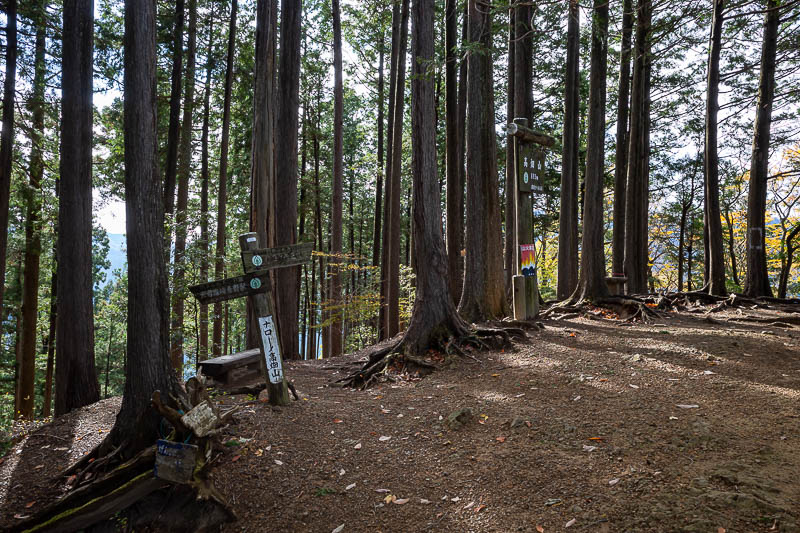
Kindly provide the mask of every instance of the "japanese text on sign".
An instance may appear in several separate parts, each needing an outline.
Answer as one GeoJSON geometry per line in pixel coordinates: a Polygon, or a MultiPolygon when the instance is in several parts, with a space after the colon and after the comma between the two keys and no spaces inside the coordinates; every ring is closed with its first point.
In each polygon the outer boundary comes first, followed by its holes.
{"type": "Polygon", "coordinates": [[[259,327],[265,358],[265,362],[269,380],[273,384],[281,383],[283,379],[283,371],[281,363],[280,351],[274,323],[272,316],[258,318],[259,327]]]}

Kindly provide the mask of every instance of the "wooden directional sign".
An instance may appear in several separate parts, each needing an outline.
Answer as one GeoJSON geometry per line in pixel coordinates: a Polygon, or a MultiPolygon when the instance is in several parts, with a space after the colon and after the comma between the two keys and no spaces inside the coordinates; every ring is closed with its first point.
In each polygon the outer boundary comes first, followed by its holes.
{"type": "Polygon", "coordinates": [[[189,288],[201,304],[209,304],[265,292],[270,289],[270,281],[268,272],[264,272],[257,274],[249,274],[193,286],[189,288]]]}
{"type": "Polygon", "coordinates": [[[300,243],[302,244],[289,245],[263,249],[243,249],[241,253],[243,265],[245,273],[252,273],[276,268],[293,266],[308,263],[313,247],[313,243],[300,243]]]}
{"type": "Polygon", "coordinates": [[[529,143],[519,142],[517,145],[518,152],[517,160],[518,188],[519,192],[543,192],[544,158],[544,152],[533,144],[529,143]]]}

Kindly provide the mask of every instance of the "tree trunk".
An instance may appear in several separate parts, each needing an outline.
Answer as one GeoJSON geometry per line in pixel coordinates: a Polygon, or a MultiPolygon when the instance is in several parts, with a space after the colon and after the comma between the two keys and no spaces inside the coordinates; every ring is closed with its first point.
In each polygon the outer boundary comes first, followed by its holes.
{"type": "Polygon", "coordinates": [[[401,7],[399,2],[394,2],[392,14],[392,28],[388,109],[387,135],[386,142],[386,188],[383,212],[383,232],[381,238],[380,302],[378,325],[378,339],[383,340],[389,337],[387,327],[389,270],[389,237],[391,193],[392,193],[391,184],[394,123],[395,111],[395,104],[397,85],[398,57],[400,35],[401,17],[401,7]]]}
{"type": "MultiPolygon", "coordinates": [[[[225,274],[225,257],[227,214],[227,186],[228,174],[227,170],[232,82],[233,76],[233,66],[235,53],[237,12],[238,5],[237,0],[232,0],[229,27],[224,90],[222,131],[220,150],[219,177],[217,204],[217,220],[214,280],[221,280],[225,274]]],[[[223,304],[219,302],[214,304],[213,314],[214,318],[212,337],[212,349],[214,357],[222,354],[223,304]]]]}
{"type": "Polygon", "coordinates": [[[387,185],[391,190],[385,207],[389,212],[389,222],[384,231],[389,231],[388,250],[388,262],[386,270],[388,272],[387,291],[386,333],[388,337],[392,337],[398,333],[400,328],[399,319],[399,283],[400,253],[402,233],[401,222],[401,175],[403,126],[405,95],[406,65],[406,58],[408,35],[409,0],[402,0],[399,36],[394,118],[392,140],[391,174],[387,176],[387,185]]]}
{"type": "Polygon", "coordinates": [[[617,108],[616,143],[613,220],[612,247],[612,274],[624,274],[625,224],[626,215],[625,208],[627,170],[628,166],[628,129],[631,71],[631,47],[633,24],[633,0],[623,0],[622,31],[621,41],[619,85],[617,108]]]}
{"type": "MultiPolygon", "coordinates": [[[[53,267],[51,275],[50,298],[49,325],[46,348],[47,357],[44,389],[43,398],[42,417],[46,418],[51,415],[52,399],[52,391],[54,368],[56,329],[57,303],[56,305],[57,283],[57,269],[53,267]]],[[[55,244],[53,248],[55,262],[57,263],[56,250],[55,244]]],[[[58,233],[57,228],[55,228],[57,235],[58,233]]]]}
{"type": "Polygon", "coordinates": [[[649,83],[647,79],[649,70],[648,45],[650,34],[651,0],[639,0],[637,7],[636,36],[634,52],[634,67],[631,91],[631,112],[629,138],[627,178],[625,202],[625,271],[628,293],[641,293],[647,291],[648,259],[647,255],[648,231],[648,205],[649,173],[648,162],[649,144],[648,119],[647,114],[649,95],[649,83]]]}
{"type": "Polygon", "coordinates": [[[35,41],[33,93],[28,105],[32,115],[32,121],[30,133],[31,144],[29,174],[29,186],[24,194],[27,214],[25,221],[25,245],[22,302],[22,361],[20,381],[20,417],[27,419],[34,419],[34,396],[37,337],[38,302],[41,242],[41,185],[44,168],[42,148],[44,132],[44,100],[46,68],[45,63],[45,48],[46,44],[45,23],[46,6],[43,1],[39,0],[34,12],[36,31],[35,41]]]}
{"type": "MultiPolygon", "coordinates": [[[[514,210],[516,170],[514,163],[514,148],[513,137],[506,135],[505,200],[505,215],[504,219],[505,235],[504,268],[505,293],[507,301],[511,301],[512,293],[512,278],[515,272],[516,219],[514,210]]],[[[514,8],[514,3],[510,2],[508,12],[509,16],[508,35],[507,90],[506,122],[510,124],[514,117],[514,99],[515,79],[514,68],[515,64],[516,20],[516,13],[518,8],[514,8]]],[[[451,271],[451,292],[453,275],[451,271]]],[[[458,154],[454,155],[457,164],[458,154]]],[[[454,95],[454,103],[457,96],[454,95]]]]}
{"type": "Polygon", "coordinates": [[[706,257],[709,273],[709,291],[711,295],[722,296],[726,295],[725,278],[725,266],[719,197],[719,166],[717,132],[718,128],[719,93],[721,38],[723,23],[724,0],[714,0],[713,7],[707,77],[707,103],[705,119],[705,195],[704,199],[708,237],[708,253],[706,257]]]}
{"type": "MultiPolygon", "coordinates": [[[[209,39],[206,63],[206,77],[204,91],[203,118],[201,140],[201,194],[200,217],[200,283],[208,282],[209,272],[209,147],[209,129],[210,107],[211,77],[215,62],[213,58],[213,30],[214,16],[213,12],[209,18],[209,39]]],[[[202,362],[208,358],[208,331],[209,317],[207,304],[200,304],[200,317],[198,359],[202,362]]]]}
{"type": "MultiPolygon", "coordinates": [[[[580,26],[577,0],[570,0],[568,16],[567,51],[565,90],[565,105],[562,162],[562,175],[560,197],[558,270],[557,298],[561,300],[568,298],[574,291],[578,282],[578,200],[579,136],[579,66],[580,26]]],[[[584,232],[586,224],[584,219],[584,232]]]]}
{"type": "Polygon", "coordinates": [[[381,242],[383,186],[384,166],[384,109],[385,105],[384,98],[384,58],[385,54],[384,47],[384,35],[382,34],[381,39],[378,45],[379,49],[379,63],[377,87],[378,94],[377,99],[377,105],[378,109],[377,118],[377,132],[378,136],[377,141],[377,168],[375,202],[375,206],[373,224],[374,229],[373,236],[372,267],[379,267],[381,259],[381,242]]]}
{"type": "MultiPolygon", "coordinates": [[[[459,151],[464,132],[459,126],[458,114],[457,43],[458,9],[456,0],[447,0],[445,7],[445,124],[446,160],[446,236],[450,293],[454,300],[460,296],[462,287],[461,252],[463,245],[463,186],[461,166],[462,162],[459,151]]],[[[511,103],[513,94],[509,92],[509,100],[511,103]]],[[[510,51],[513,46],[513,41],[509,41],[510,51]]]]}
{"type": "MultiPolygon", "coordinates": [[[[250,230],[258,233],[258,241],[268,247],[275,246],[275,208],[276,204],[275,191],[274,140],[273,115],[275,111],[273,91],[274,86],[275,48],[275,37],[274,12],[277,8],[276,0],[258,0],[257,5],[256,20],[254,92],[253,100],[254,112],[252,140],[250,230]]],[[[247,309],[247,321],[246,348],[256,348],[260,342],[255,315],[248,298],[247,309]]],[[[273,293],[277,290],[273,283],[273,293]]]]}
{"type": "Polygon", "coordinates": [[[169,217],[173,212],[176,181],[180,126],[182,67],[184,20],[184,0],[175,0],[175,21],[172,38],[172,64],[168,130],[166,153],[166,164],[164,186],[164,205],[165,212],[169,217]]]}
{"type": "Polygon", "coordinates": [[[732,278],[735,285],[739,287],[740,283],[738,273],[738,269],[736,260],[733,221],[728,209],[726,208],[724,215],[726,221],[728,237],[727,241],[729,254],[730,254],[732,278]]]}
{"type": "Polygon", "coordinates": [[[677,260],[677,292],[683,292],[684,259],[685,239],[687,217],[689,208],[689,204],[685,202],[681,206],[681,214],[679,224],[679,238],[677,260]]]}
{"type": "MultiPolygon", "coordinates": [[[[138,2],[130,0],[125,5],[124,73],[124,121],[126,220],[128,260],[128,315],[126,379],[121,409],[109,437],[111,444],[126,444],[122,454],[128,456],[150,444],[157,438],[160,416],[151,406],[151,394],[158,389],[164,399],[182,394],[169,360],[169,300],[167,288],[167,273],[164,261],[164,217],[162,197],[163,191],[158,169],[156,99],[156,15],[154,2],[138,2]]],[[[59,340],[59,355],[65,346],[59,340]]],[[[60,299],[59,311],[65,310],[60,299]]],[[[91,0],[85,0],[86,5],[91,7],[91,0]]],[[[63,279],[59,273],[59,288],[63,279]]],[[[59,338],[62,330],[59,324],[59,338]]]]}
{"type": "MultiPolygon", "coordinates": [[[[93,288],[92,269],[92,149],[93,17],[92,0],[71,0],[64,3],[60,180],[58,252],[57,334],[55,415],[57,416],[99,400],[99,386],[95,369],[94,350],[93,288]]],[[[138,213],[127,213],[127,220],[137,220],[138,213]]],[[[159,249],[159,260],[163,263],[164,249],[162,245],[159,249]]],[[[159,186],[155,199],[161,205],[161,191],[159,186]]],[[[160,237],[163,233],[163,224],[154,229],[160,237]]],[[[129,244],[128,249],[138,253],[138,248],[129,244]]],[[[129,260],[129,269],[135,266],[129,260]]]]}
{"type": "Polygon", "coordinates": [[[189,0],[189,18],[186,75],[185,89],[179,153],[178,184],[175,224],[175,244],[172,300],[171,337],[170,351],[172,364],[180,379],[183,375],[184,354],[183,349],[185,300],[187,296],[185,284],[185,255],[187,236],[187,226],[189,186],[193,149],[192,145],[196,52],[197,0],[189,0]]]}
{"type": "MultiPolygon", "coordinates": [[[[277,130],[279,134],[275,136],[276,169],[275,180],[275,198],[281,200],[275,202],[275,245],[292,245],[297,242],[298,152],[298,127],[302,0],[281,0],[280,47],[277,98],[277,130]]],[[[275,309],[281,347],[284,359],[295,359],[299,357],[298,342],[298,312],[299,266],[276,269],[274,273],[275,283],[275,309]]]]}
{"type": "Polygon", "coordinates": [[[341,283],[342,239],[343,155],[342,137],[343,133],[343,91],[341,45],[341,28],[339,4],[339,0],[332,0],[333,33],[334,37],[333,49],[334,57],[334,133],[332,203],[331,208],[331,252],[332,256],[329,262],[330,282],[330,298],[333,308],[333,321],[331,325],[330,350],[329,355],[335,357],[342,354],[342,292],[341,283]]]}
{"type": "Polygon", "coordinates": [[[747,270],[743,293],[752,297],[772,295],[766,260],[765,231],[765,217],[769,156],[771,117],[775,85],[776,53],[779,22],[779,0],[768,0],[764,24],[761,59],[761,68],[752,153],[747,213],[747,270]]]}
{"type": "Polygon", "coordinates": [[[2,114],[2,127],[0,135],[0,316],[4,316],[3,311],[3,302],[5,289],[6,271],[6,261],[8,238],[8,228],[13,145],[15,97],[15,89],[17,54],[17,0],[7,0],[5,4],[6,23],[6,43],[5,76],[3,89],[2,114]]]}
{"type": "Polygon", "coordinates": [[[793,265],[793,256],[796,249],[794,241],[800,234],[800,223],[797,223],[787,236],[786,241],[786,250],[785,263],[782,268],[779,277],[778,298],[786,298],[787,294],[788,281],[793,265]]]}
{"type": "Polygon", "coordinates": [[[412,175],[414,196],[413,211],[415,235],[413,239],[417,257],[426,258],[417,265],[417,282],[415,304],[409,325],[403,338],[406,353],[423,353],[428,346],[444,333],[463,331],[464,325],[456,312],[448,287],[448,265],[441,229],[440,199],[437,175],[436,152],[436,130],[434,106],[434,88],[432,72],[428,72],[434,59],[433,0],[414,0],[412,48],[417,59],[412,64],[412,130],[416,133],[412,138],[412,175]]]}
{"type": "MultiPolygon", "coordinates": [[[[467,322],[477,322],[502,317],[507,314],[502,268],[503,255],[501,245],[500,222],[495,143],[493,81],[491,63],[491,3],[483,0],[469,0],[469,41],[474,48],[468,57],[467,100],[467,184],[466,207],[467,211],[465,272],[463,288],[458,311],[467,322]]],[[[518,97],[525,92],[514,94],[518,97]]]]}
{"type": "Polygon", "coordinates": [[[575,301],[585,300],[596,301],[608,296],[608,289],[605,281],[606,271],[604,248],[604,238],[603,207],[605,115],[607,66],[608,4],[605,0],[594,0],[591,46],[590,83],[587,128],[587,148],[585,186],[583,216],[583,232],[580,277],[579,282],[571,299],[575,301]]]}

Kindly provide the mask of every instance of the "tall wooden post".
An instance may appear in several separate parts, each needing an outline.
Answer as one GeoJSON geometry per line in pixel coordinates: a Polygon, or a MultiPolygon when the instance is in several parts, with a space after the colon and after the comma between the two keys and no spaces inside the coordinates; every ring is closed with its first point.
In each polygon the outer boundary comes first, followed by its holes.
{"type": "MultiPolygon", "coordinates": [[[[262,355],[260,365],[267,387],[268,395],[270,404],[280,406],[289,404],[288,386],[283,371],[282,351],[274,317],[270,291],[253,294],[249,296],[256,314],[260,334],[262,355]]],[[[260,255],[254,255],[245,253],[259,248],[257,233],[251,232],[239,235],[239,242],[245,271],[251,270],[253,266],[258,267],[263,263],[260,255]],[[252,262],[252,266],[244,263],[248,260],[252,262]]],[[[252,278],[251,283],[260,283],[259,278],[252,278]]]]}
{"type": "MultiPolygon", "coordinates": [[[[532,214],[531,184],[533,180],[533,161],[532,152],[526,148],[531,145],[518,136],[514,136],[514,146],[516,177],[514,191],[515,196],[516,234],[515,257],[516,270],[513,280],[513,302],[514,318],[518,320],[525,320],[536,317],[539,313],[538,286],[536,267],[532,265],[523,271],[523,256],[522,245],[534,245],[532,214]]],[[[523,128],[527,128],[527,118],[514,118],[514,124],[523,128]]]]}

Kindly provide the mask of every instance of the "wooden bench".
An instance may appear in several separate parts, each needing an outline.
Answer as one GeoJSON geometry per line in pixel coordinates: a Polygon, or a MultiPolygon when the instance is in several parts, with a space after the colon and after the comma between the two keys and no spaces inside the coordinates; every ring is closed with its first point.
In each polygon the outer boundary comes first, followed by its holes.
{"type": "Polygon", "coordinates": [[[218,357],[198,362],[202,375],[211,378],[214,384],[224,388],[239,386],[261,377],[260,366],[261,353],[260,349],[253,349],[218,357]]]}
{"type": "Polygon", "coordinates": [[[624,286],[628,279],[626,276],[614,275],[615,276],[606,277],[605,279],[609,292],[612,296],[615,295],[624,295],[624,286]]]}

